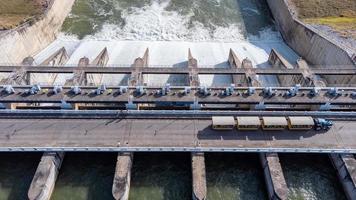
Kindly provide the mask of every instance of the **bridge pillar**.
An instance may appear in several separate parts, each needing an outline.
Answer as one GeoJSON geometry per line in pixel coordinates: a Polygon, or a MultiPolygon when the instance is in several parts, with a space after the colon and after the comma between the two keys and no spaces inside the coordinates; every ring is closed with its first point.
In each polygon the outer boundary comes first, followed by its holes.
{"type": "Polygon", "coordinates": [[[206,180],[205,161],[204,153],[193,153],[191,154],[192,162],[192,189],[193,193],[192,195],[192,199],[195,200],[206,200],[207,192],[206,180]]]}
{"type": "Polygon", "coordinates": [[[260,155],[260,159],[264,173],[265,180],[269,197],[270,200],[283,200],[287,199],[288,191],[287,185],[284,176],[279,159],[278,154],[276,153],[261,153],[260,155]]]}
{"type": "Polygon", "coordinates": [[[356,198],[356,160],[354,156],[355,155],[349,154],[344,155],[340,154],[329,154],[329,156],[332,162],[334,167],[337,171],[338,177],[342,185],[348,199],[351,200],[355,200],[356,198]]]}
{"type": "MultiPolygon", "coordinates": [[[[271,65],[272,63],[272,67],[276,69],[292,69],[295,67],[290,63],[280,54],[274,49],[272,49],[270,53],[269,58],[268,60],[271,65]]],[[[293,75],[283,76],[277,75],[277,78],[280,84],[284,86],[291,86],[297,84],[305,85],[305,81],[303,76],[299,75],[293,75]]]]}
{"type": "MultiPolygon", "coordinates": [[[[242,62],[241,60],[232,49],[230,49],[229,54],[228,63],[229,61],[230,67],[231,69],[242,68],[242,62]]],[[[235,86],[244,86],[247,81],[246,80],[246,76],[244,75],[232,75],[232,80],[234,85],[235,83],[235,86]]]]}
{"type": "Polygon", "coordinates": [[[60,168],[64,157],[64,153],[54,152],[52,153],[44,153],[42,157],[30,186],[28,193],[28,199],[31,200],[49,200],[52,194],[59,171],[60,168]]]}
{"type": "MultiPolygon", "coordinates": [[[[98,55],[91,64],[93,66],[102,67],[106,67],[107,64],[109,60],[109,54],[107,48],[105,47],[98,55]]],[[[87,74],[87,78],[86,76],[87,81],[87,85],[99,86],[99,85],[103,83],[103,79],[104,75],[102,74],[87,74]]]]}
{"type": "Polygon", "coordinates": [[[124,153],[119,153],[117,159],[115,174],[113,184],[112,191],[113,197],[117,200],[128,200],[129,196],[130,183],[131,177],[131,171],[133,159],[133,153],[131,152],[128,152],[124,153]]]}

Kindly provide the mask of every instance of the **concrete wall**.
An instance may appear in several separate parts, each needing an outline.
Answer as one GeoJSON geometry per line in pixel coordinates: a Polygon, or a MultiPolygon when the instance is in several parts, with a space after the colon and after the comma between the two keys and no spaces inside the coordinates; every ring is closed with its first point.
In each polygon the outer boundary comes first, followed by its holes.
{"type": "Polygon", "coordinates": [[[11,30],[0,33],[0,47],[1,51],[0,58],[0,63],[21,63],[24,58],[28,56],[32,56],[38,53],[56,39],[57,34],[59,33],[62,25],[66,17],[69,13],[75,0],[52,0],[51,4],[47,11],[41,19],[33,24],[32,25],[26,24],[21,27],[11,30]]]}
{"type": "Polygon", "coordinates": [[[313,28],[305,24],[296,18],[291,11],[288,5],[288,0],[267,0],[272,13],[283,37],[287,44],[295,51],[311,64],[320,65],[355,65],[354,60],[353,62],[352,57],[355,51],[341,46],[341,44],[337,44],[334,42],[323,36],[319,33],[313,28]]]}

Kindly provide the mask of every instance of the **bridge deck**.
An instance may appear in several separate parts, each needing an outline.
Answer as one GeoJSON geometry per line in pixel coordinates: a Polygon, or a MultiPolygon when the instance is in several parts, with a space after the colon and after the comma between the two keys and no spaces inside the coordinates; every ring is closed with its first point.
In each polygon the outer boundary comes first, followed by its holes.
{"type": "Polygon", "coordinates": [[[1,151],[7,151],[14,147],[33,147],[42,148],[46,147],[75,148],[85,147],[92,148],[116,148],[115,151],[125,150],[125,148],[141,147],[184,148],[230,148],[234,149],[257,148],[300,148],[301,151],[308,152],[308,149],[322,149],[330,152],[333,150],[347,150],[352,152],[356,152],[356,142],[354,135],[354,131],[356,128],[356,123],[348,121],[336,121],[332,129],[326,132],[304,131],[277,131],[265,132],[261,131],[245,132],[239,132],[236,130],[230,132],[221,131],[223,132],[213,131],[210,127],[210,120],[152,119],[124,119],[110,120],[98,119],[94,120],[74,119],[0,119],[0,141],[1,151]]]}

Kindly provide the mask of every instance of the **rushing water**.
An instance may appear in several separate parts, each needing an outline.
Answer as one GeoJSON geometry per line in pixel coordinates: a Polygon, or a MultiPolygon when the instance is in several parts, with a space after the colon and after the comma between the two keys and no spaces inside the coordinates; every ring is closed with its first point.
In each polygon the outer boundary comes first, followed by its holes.
{"type": "Polygon", "coordinates": [[[192,192],[191,187],[191,177],[190,154],[163,154],[157,153],[155,154],[149,153],[143,154],[135,154],[132,172],[130,195],[130,200],[178,200],[191,199],[192,192]]]}
{"type": "Polygon", "coordinates": [[[1,153],[0,156],[0,200],[12,200],[27,199],[27,192],[30,185],[38,164],[40,160],[42,154],[22,153],[1,153]]]}
{"type": "Polygon", "coordinates": [[[280,159],[284,174],[287,184],[289,191],[289,199],[292,200],[346,200],[345,196],[340,183],[337,177],[336,172],[331,163],[327,155],[298,154],[280,154],[280,159]]]}
{"type": "MultiPolygon", "coordinates": [[[[186,153],[135,153],[132,171],[130,194],[129,200],[186,200],[191,199],[192,188],[191,165],[190,154],[186,153]]],[[[260,200],[267,199],[267,194],[263,176],[263,172],[257,154],[211,153],[207,153],[205,158],[208,195],[208,200],[260,200]]],[[[98,199],[109,200],[114,199],[111,194],[117,153],[67,153],[55,186],[52,200],[94,200],[98,199]]],[[[344,193],[338,180],[335,171],[326,155],[294,154],[280,154],[280,159],[289,191],[289,200],[346,200],[344,193]]],[[[1,153],[0,158],[0,200],[9,200],[27,199],[27,192],[39,162],[42,154],[28,153],[1,153]]]]}
{"type": "Polygon", "coordinates": [[[67,153],[65,156],[62,167],[59,174],[54,191],[52,196],[52,200],[94,200],[98,199],[103,200],[112,200],[113,198],[111,191],[115,170],[116,158],[117,154],[113,153],[108,154],[102,153],[67,153]]]}
{"type": "Polygon", "coordinates": [[[253,200],[258,199],[260,200],[267,199],[262,168],[259,162],[257,154],[237,154],[221,153],[219,154],[206,154],[206,164],[208,199],[217,200],[253,200]]]}
{"type": "Polygon", "coordinates": [[[206,41],[238,41],[247,37],[248,34],[258,35],[260,31],[274,28],[266,2],[262,0],[77,0],[70,15],[65,22],[62,31],[76,35],[80,38],[90,35],[95,38],[108,39],[131,40],[148,40],[152,41],[163,40],[206,41]]]}
{"type": "MultiPolygon", "coordinates": [[[[229,67],[227,60],[230,49],[234,50],[240,59],[249,58],[256,67],[268,67],[268,57],[272,48],[278,50],[289,62],[294,63],[299,57],[284,43],[276,29],[265,0],[118,0],[76,0],[71,13],[64,22],[62,33],[57,40],[41,53],[35,57],[35,63],[41,63],[60,48],[65,47],[70,57],[65,65],[76,65],[81,57],[87,57],[92,62],[103,49],[107,48],[109,55],[108,65],[121,65],[130,66],[136,58],[143,55],[147,47],[150,51],[149,62],[150,66],[170,66],[181,67],[187,64],[188,48],[201,66],[229,67]]],[[[144,84],[151,86],[162,86],[168,83],[175,86],[187,84],[187,77],[176,75],[150,75],[144,76],[144,84]]],[[[232,85],[231,76],[223,75],[201,75],[200,79],[201,85],[219,87],[232,85]]],[[[127,84],[127,78],[120,75],[107,75],[104,79],[106,85],[117,85],[127,84]]],[[[261,83],[267,86],[278,86],[277,77],[265,76],[260,78],[261,83]]],[[[65,77],[59,75],[55,84],[64,84],[65,77]]],[[[35,78],[42,83],[48,81],[39,77],[35,78]]]]}

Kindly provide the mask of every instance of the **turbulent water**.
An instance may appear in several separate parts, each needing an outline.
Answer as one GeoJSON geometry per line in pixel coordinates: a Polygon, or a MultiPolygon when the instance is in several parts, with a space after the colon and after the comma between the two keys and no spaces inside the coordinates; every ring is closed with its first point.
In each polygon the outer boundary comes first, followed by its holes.
{"type": "Polygon", "coordinates": [[[27,192],[30,185],[38,164],[41,158],[41,154],[34,154],[28,153],[30,154],[18,153],[1,153],[0,156],[0,200],[12,200],[27,199],[27,192]]]}
{"type": "Polygon", "coordinates": [[[280,158],[281,164],[287,184],[289,190],[289,194],[288,198],[291,200],[322,200],[326,199],[331,200],[347,200],[344,194],[339,181],[336,176],[336,172],[332,165],[327,155],[319,156],[321,155],[301,154],[280,154],[280,158]]]}
{"type": "MultiPolygon", "coordinates": [[[[268,59],[271,49],[275,49],[289,61],[294,64],[298,57],[283,41],[273,22],[272,18],[265,0],[77,0],[70,14],[65,21],[62,32],[57,40],[35,57],[35,63],[40,64],[61,47],[65,47],[70,57],[66,65],[77,65],[79,59],[85,56],[93,61],[103,49],[107,48],[109,55],[108,65],[119,66],[130,66],[137,57],[141,57],[148,47],[150,51],[149,60],[149,66],[166,66],[181,67],[187,64],[188,48],[197,60],[199,67],[207,66],[214,67],[230,67],[227,61],[230,49],[234,50],[240,59],[249,58],[254,66],[262,68],[269,67],[268,59]]],[[[150,86],[161,86],[168,83],[174,86],[187,85],[187,78],[179,75],[146,75],[143,83],[150,86]]],[[[231,76],[221,75],[201,75],[200,79],[201,85],[210,86],[229,86],[232,82],[231,76]]],[[[103,84],[112,85],[127,85],[127,77],[119,75],[106,75],[103,84]]],[[[276,77],[266,76],[259,79],[266,86],[279,86],[276,77]]],[[[44,84],[50,84],[46,78],[34,77],[35,83],[44,84]]],[[[67,77],[59,76],[55,83],[63,85],[67,77]]]]}
{"type": "Polygon", "coordinates": [[[155,41],[160,40],[169,41],[173,40],[194,41],[239,41],[247,38],[248,34],[257,36],[267,30],[272,36],[273,26],[266,3],[260,0],[77,0],[70,15],[65,22],[63,27],[63,31],[77,36],[80,38],[84,38],[130,40],[142,40],[155,41]]]}
{"type": "Polygon", "coordinates": [[[218,154],[206,154],[206,168],[208,199],[217,200],[254,200],[258,199],[261,200],[268,199],[266,193],[262,169],[259,162],[257,154],[237,154],[222,153],[218,154]]]}
{"type": "Polygon", "coordinates": [[[115,170],[116,158],[117,154],[112,153],[108,154],[92,153],[76,153],[78,154],[68,153],[65,156],[56,184],[51,200],[94,200],[98,199],[103,200],[112,200],[113,198],[111,191],[115,170]]]}
{"type": "Polygon", "coordinates": [[[191,199],[192,190],[191,185],[190,154],[163,154],[157,153],[155,154],[146,153],[142,154],[135,154],[133,166],[129,200],[178,200],[191,199]]]}
{"type": "MultiPolygon", "coordinates": [[[[129,200],[191,200],[192,188],[191,165],[190,154],[186,153],[137,153],[134,157],[131,180],[130,195],[129,200]]],[[[263,175],[263,171],[257,154],[215,153],[207,153],[205,158],[206,162],[206,171],[208,195],[208,200],[260,200],[267,199],[267,193],[263,175]]],[[[113,200],[111,193],[117,153],[67,153],[61,168],[51,200],[88,200],[92,199],[113,200]]],[[[280,160],[289,191],[289,200],[346,200],[335,171],[326,155],[280,154],[280,160]]],[[[42,154],[9,153],[0,155],[0,200],[9,200],[27,199],[27,192],[42,154]]]]}

